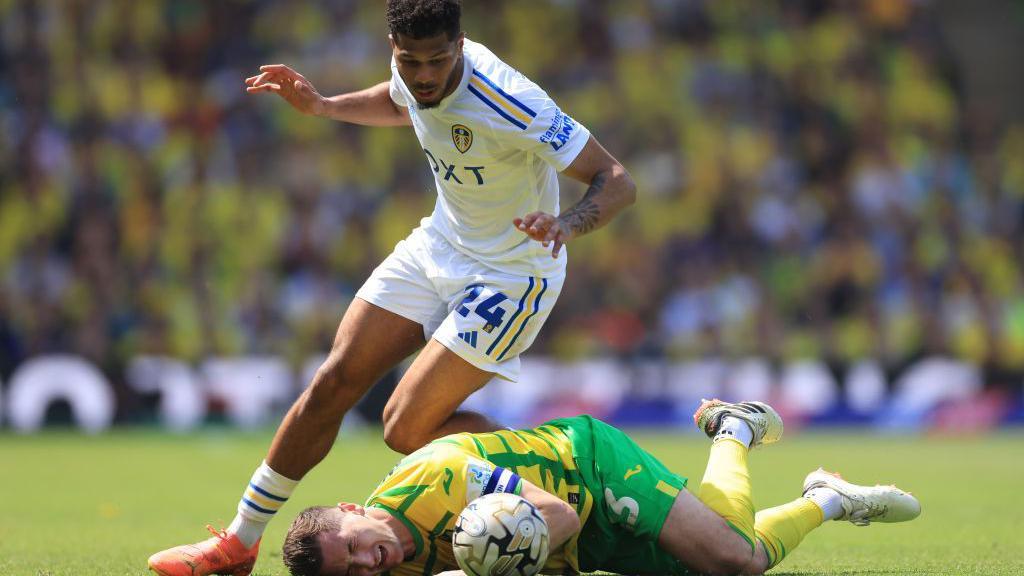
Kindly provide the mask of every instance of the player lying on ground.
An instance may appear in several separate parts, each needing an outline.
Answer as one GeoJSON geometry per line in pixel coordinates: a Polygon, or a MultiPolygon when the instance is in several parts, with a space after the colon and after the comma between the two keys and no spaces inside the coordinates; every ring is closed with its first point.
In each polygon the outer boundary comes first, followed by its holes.
{"type": "Polygon", "coordinates": [[[747,462],[748,449],[780,439],[783,423],[771,406],[757,402],[730,404],[714,400],[703,403],[694,416],[697,426],[713,438],[709,460],[696,496],[685,490],[686,479],[673,473],[619,430],[588,416],[555,420],[532,430],[452,435],[433,442],[400,461],[362,506],[350,503],[305,509],[293,523],[284,543],[284,561],[295,576],[366,576],[387,572],[397,576],[428,575],[457,568],[451,545],[452,530],[462,509],[475,498],[495,491],[516,492],[537,506],[548,524],[551,551],[542,573],[600,570],[628,574],[759,574],[777,565],[807,534],[827,520],[846,520],[858,524],[910,521],[921,512],[916,498],[892,486],[856,486],[820,469],[805,477],[802,496],[791,502],[754,513],[747,462]]]}
{"type": "Polygon", "coordinates": [[[261,73],[246,80],[248,93],[275,93],[301,112],[368,126],[413,126],[438,192],[436,208],[367,279],[342,319],[330,354],[281,424],[265,459],[244,489],[236,517],[226,531],[196,545],[179,546],[152,556],[148,565],[162,576],[249,575],[265,525],[293,492],[298,480],[327,455],[344,415],[374,383],[406,357],[424,348],[398,384],[384,411],[384,440],[394,449],[407,454],[435,438],[455,432],[494,430],[496,425],[480,414],[456,411],[463,401],[495,376],[517,381],[520,355],[532,343],[551,310],[563,284],[566,260],[563,244],[606,224],[635,198],[635,186],[624,169],[583,126],[561,111],[543,90],[461,32],[459,0],[388,0],[386,9],[393,57],[390,81],[359,92],[324,98],[304,76],[284,65],[262,66],[261,73]],[[590,185],[581,202],[559,214],[558,172],[590,185]]]}

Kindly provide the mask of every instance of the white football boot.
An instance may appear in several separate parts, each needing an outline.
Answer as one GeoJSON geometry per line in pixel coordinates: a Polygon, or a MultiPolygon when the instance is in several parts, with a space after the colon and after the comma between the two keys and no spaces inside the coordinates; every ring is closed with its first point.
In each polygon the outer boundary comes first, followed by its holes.
{"type": "Polygon", "coordinates": [[[846,520],[858,526],[866,526],[873,522],[891,523],[908,521],[917,517],[921,511],[920,503],[914,496],[893,486],[861,486],[843,480],[838,473],[831,473],[820,468],[807,475],[803,484],[803,494],[814,488],[825,487],[833,490],[841,496],[841,506],[844,513],[835,520],[846,520]]]}
{"type": "Polygon", "coordinates": [[[750,447],[777,442],[783,434],[783,421],[777,412],[770,406],[762,402],[753,401],[734,403],[729,403],[716,399],[704,400],[693,416],[696,426],[710,437],[714,438],[718,431],[722,418],[728,415],[741,419],[749,425],[753,433],[753,438],[750,447]]]}

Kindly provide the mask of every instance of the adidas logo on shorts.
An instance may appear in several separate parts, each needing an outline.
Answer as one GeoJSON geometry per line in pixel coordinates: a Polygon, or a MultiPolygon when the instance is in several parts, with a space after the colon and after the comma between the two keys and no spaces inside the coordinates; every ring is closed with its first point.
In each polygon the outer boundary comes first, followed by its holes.
{"type": "Polygon", "coordinates": [[[467,332],[458,333],[458,337],[462,339],[468,343],[475,348],[477,344],[477,331],[471,331],[467,332]]]}

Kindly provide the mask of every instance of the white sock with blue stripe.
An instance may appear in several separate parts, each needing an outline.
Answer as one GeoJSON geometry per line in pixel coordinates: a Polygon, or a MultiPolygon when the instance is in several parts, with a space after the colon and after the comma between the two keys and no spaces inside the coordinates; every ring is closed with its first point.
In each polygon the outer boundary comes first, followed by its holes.
{"type": "Polygon", "coordinates": [[[251,548],[261,537],[269,521],[290,497],[298,481],[287,478],[276,472],[264,461],[253,475],[238,505],[238,512],[228,529],[228,533],[235,534],[246,547],[251,548]]]}

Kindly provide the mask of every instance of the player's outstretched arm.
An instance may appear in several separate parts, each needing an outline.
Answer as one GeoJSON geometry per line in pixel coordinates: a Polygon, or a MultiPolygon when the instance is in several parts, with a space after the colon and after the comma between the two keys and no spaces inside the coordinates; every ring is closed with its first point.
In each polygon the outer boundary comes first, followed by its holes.
{"type": "Polygon", "coordinates": [[[524,479],[520,479],[521,486],[520,495],[536,506],[548,525],[549,549],[554,550],[559,548],[581,529],[580,519],[572,506],[524,479]]]}
{"type": "Polygon", "coordinates": [[[372,126],[404,126],[412,125],[406,108],[395,105],[389,94],[389,84],[384,82],[364,90],[326,98],[321,95],[310,81],[294,70],[282,64],[260,66],[260,74],[245,79],[247,93],[253,94],[265,92],[277,94],[297,110],[305,114],[325,117],[340,121],[372,126]]]}
{"type": "Polygon", "coordinates": [[[564,174],[590,185],[582,199],[557,217],[543,212],[534,212],[514,221],[514,225],[533,239],[542,242],[545,247],[553,243],[552,256],[557,257],[562,246],[570,240],[604,226],[621,210],[636,201],[636,186],[624,167],[591,135],[587,143],[573,162],[564,170],[564,174]]]}

